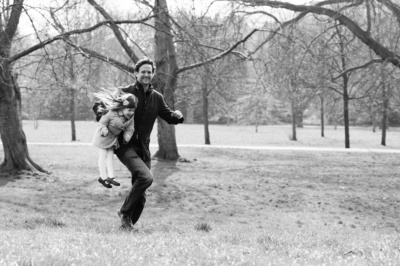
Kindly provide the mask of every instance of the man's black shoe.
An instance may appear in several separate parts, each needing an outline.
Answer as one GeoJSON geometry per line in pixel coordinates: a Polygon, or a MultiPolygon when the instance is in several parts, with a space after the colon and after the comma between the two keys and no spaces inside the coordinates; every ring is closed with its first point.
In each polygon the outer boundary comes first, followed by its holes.
{"type": "Polygon", "coordinates": [[[121,224],[120,229],[123,230],[128,231],[132,231],[134,229],[131,223],[131,220],[129,216],[125,214],[122,214],[119,210],[118,212],[118,216],[119,216],[121,220],[121,224]]]}

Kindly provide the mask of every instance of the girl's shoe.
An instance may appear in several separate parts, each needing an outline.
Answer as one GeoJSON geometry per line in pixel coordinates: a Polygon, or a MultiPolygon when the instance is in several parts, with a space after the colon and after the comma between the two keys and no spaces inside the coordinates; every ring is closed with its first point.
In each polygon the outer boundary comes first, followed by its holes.
{"type": "Polygon", "coordinates": [[[107,182],[105,183],[111,184],[115,186],[120,186],[120,182],[119,184],[118,182],[114,180],[116,178],[111,178],[109,177],[103,181],[107,182]]]}
{"type": "Polygon", "coordinates": [[[106,180],[103,180],[100,176],[98,179],[98,182],[102,184],[104,187],[108,188],[112,188],[112,186],[108,183],[106,183],[107,178],[106,180]]]}

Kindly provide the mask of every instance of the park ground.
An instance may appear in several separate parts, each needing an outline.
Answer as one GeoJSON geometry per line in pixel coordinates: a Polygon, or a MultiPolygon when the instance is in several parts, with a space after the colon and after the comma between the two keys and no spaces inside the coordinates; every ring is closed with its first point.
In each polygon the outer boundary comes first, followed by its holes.
{"type": "MultiPolygon", "coordinates": [[[[274,265],[400,265],[400,222],[399,215],[400,197],[399,154],[395,152],[400,147],[399,132],[395,130],[389,131],[387,148],[373,143],[378,134],[363,128],[353,130],[356,148],[382,149],[387,152],[362,151],[277,150],[273,149],[253,150],[181,146],[178,153],[187,160],[177,161],[152,160],[154,183],[149,190],[146,208],[136,227],[138,231],[131,234],[118,230],[119,221],[116,213],[130,188],[129,172],[115,159],[116,171],[122,186],[107,190],[97,183],[96,149],[87,145],[28,145],[33,159],[50,171],[51,175],[22,172],[0,176],[0,265],[274,265]]],[[[257,145],[255,139],[263,140],[262,146],[328,147],[340,148],[342,143],[336,143],[335,130],[329,129],[326,140],[310,136],[319,134],[319,128],[312,127],[299,130],[299,143],[292,142],[284,132],[291,131],[285,127],[262,127],[257,134],[252,127],[217,126],[211,128],[211,137],[220,145],[257,145]],[[223,142],[232,137],[232,142],[223,142]],[[308,145],[310,139],[314,145],[308,145]]],[[[42,133],[27,129],[27,136],[34,142],[69,142],[62,139],[66,129],[58,122],[45,131],[44,121],[39,127],[43,126],[42,133]]],[[[182,125],[183,135],[201,136],[200,128],[193,125],[182,125]]],[[[87,135],[81,134],[80,143],[90,142],[92,130],[87,135]]],[[[182,132],[177,132],[177,140],[179,145],[182,132]]]]}

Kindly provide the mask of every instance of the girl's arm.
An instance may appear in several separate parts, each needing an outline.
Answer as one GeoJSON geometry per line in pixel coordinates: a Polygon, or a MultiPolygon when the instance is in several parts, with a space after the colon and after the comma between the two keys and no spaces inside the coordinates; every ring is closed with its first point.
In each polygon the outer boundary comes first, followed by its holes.
{"type": "Polygon", "coordinates": [[[100,133],[100,134],[102,137],[106,137],[108,134],[109,133],[108,126],[111,118],[110,117],[110,113],[112,112],[108,112],[108,113],[102,116],[100,120],[98,125],[100,133]]]}
{"type": "Polygon", "coordinates": [[[126,122],[123,136],[125,144],[129,142],[133,134],[135,129],[134,128],[134,116],[133,116],[126,122]]]}

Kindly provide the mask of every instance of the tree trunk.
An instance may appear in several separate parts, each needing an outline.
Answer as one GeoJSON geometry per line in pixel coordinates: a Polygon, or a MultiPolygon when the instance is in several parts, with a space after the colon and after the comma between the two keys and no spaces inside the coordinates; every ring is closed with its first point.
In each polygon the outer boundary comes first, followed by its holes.
{"type": "Polygon", "coordinates": [[[27,170],[32,171],[36,170],[44,172],[46,171],[30,159],[25,135],[22,128],[21,105],[21,98],[20,89],[13,75],[11,63],[7,58],[9,58],[12,45],[12,41],[18,26],[23,4],[23,0],[15,0],[11,10],[11,15],[2,22],[6,23],[5,27],[0,27],[0,132],[4,153],[4,160],[0,166],[0,171],[4,171],[27,170]]]}
{"type": "Polygon", "coordinates": [[[70,88],[69,87],[70,95],[70,112],[71,132],[71,139],[72,141],[76,141],[76,128],[75,123],[77,110],[76,99],[76,91],[74,87],[75,85],[76,79],[74,67],[75,62],[74,62],[72,53],[71,52],[71,48],[72,47],[68,46],[66,47],[67,59],[69,59],[68,74],[72,84],[70,88]]]}
{"type": "Polygon", "coordinates": [[[301,108],[297,108],[296,112],[295,116],[296,114],[296,124],[298,128],[304,128],[303,121],[303,111],[299,109],[301,108]]]}
{"type": "Polygon", "coordinates": [[[349,124],[349,99],[347,87],[347,78],[345,78],[345,80],[343,90],[343,95],[344,113],[344,119],[345,137],[345,148],[350,148],[350,143],[349,124]]]}
{"type": "Polygon", "coordinates": [[[324,137],[324,97],[322,96],[320,96],[321,104],[320,108],[320,112],[321,128],[321,137],[324,137]]]}
{"type": "Polygon", "coordinates": [[[194,122],[194,109],[190,104],[186,103],[186,112],[185,123],[188,124],[193,124],[194,122]]]}
{"type": "Polygon", "coordinates": [[[76,100],[75,102],[76,94],[74,88],[71,88],[70,91],[70,115],[71,127],[72,141],[76,141],[76,128],[75,124],[76,116],[75,118],[76,112],[76,100]]]}
{"type": "Polygon", "coordinates": [[[386,75],[385,70],[385,66],[384,64],[381,68],[382,84],[382,96],[383,100],[382,113],[382,119],[381,124],[382,128],[381,143],[382,146],[386,146],[386,138],[387,120],[387,112],[389,103],[389,99],[387,94],[387,90],[386,85],[387,87],[386,75]]]}
{"type": "Polygon", "coordinates": [[[211,144],[210,141],[209,126],[208,111],[208,97],[207,84],[205,78],[203,78],[202,87],[203,108],[203,112],[204,128],[205,145],[209,145],[211,144]]]}
{"type": "Polygon", "coordinates": [[[45,173],[45,170],[31,160],[29,154],[25,135],[22,128],[21,107],[21,99],[20,90],[17,83],[12,74],[12,68],[7,60],[0,59],[0,131],[4,152],[4,160],[0,167],[1,172],[5,171],[26,170],[32,171],[37,170],[45,173]]]}
{"type": "MultiPolygon", "coordinates": [[[[177,76],[176,72],[177,68],[176,54],[175,47],[172,40],[171,27],[166,0],[156,0],[155,5],[154,14],[156,15],[155,20],[155,57],[157,73],[157,90],[162,93],[167,104],[172,109],[174,109],[174,92],[177,86],[177,76]]],[[[154,156],[161,158],[175,160],[179,158],[178,149],[176,144],[175,129],[174,125],[170,125],[158,117],[158,142],[159,148],[154,156]]]]}
{"type": "Polygon", "coordinates": [[[294,101],[292,98],[291,103],[292,119],[292,136],[291,140],[296,141],[297,141],[296,123],[296,110],[294,101]]]}
{"type": "Polygon", "coordinates": [[[382,146],[386,146],[386,140],[387,122],[387,112],[389,104],[389,100],[386,94],[386,89],[384,84],[383,91],[383,96],[384,102],[383,100],[382,117],[382,124],[381,122],[382,127],[381,144],[382,146]]]}
{"type": "MultiPolygon", "coordinates": [[[[157,125],[158,149],[154,156],[160,158],[164,159],[175,160],[179,158],[180,156],[178,152],[176,141],[175,132],[175,126],[169,124],[163,120],[158,117],[157,120],[157,125]]],[[[173,99],[173,94],[169,88],[174,87],[176,88],[176,82],[175,85],[171,84],[172,81],[169,77],[169,81],[164,87],[163,94],[166,102],[169,107],[173,108],[174,104],[173,99]]]]}

